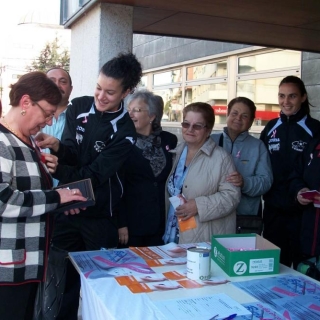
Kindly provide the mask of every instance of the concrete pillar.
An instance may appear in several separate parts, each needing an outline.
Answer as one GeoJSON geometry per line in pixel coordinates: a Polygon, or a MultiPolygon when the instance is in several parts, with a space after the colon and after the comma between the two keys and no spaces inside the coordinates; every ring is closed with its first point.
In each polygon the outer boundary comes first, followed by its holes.
{"type": "Polygon", "coordinates": [[[120,5],[111,5],[107,3],[98,3],[93,8],[71,26],[71,47],[70,72],[73,82],[73,90],[71,98],[86,95],[93,95],[99,70],[103,64],[115,56],[120,52],[132,52],[133,33],[132,29],[133,7],[120,5]]]}
{"type": "Polygon", "coordinates": [[[308,93],[308,97],[309,101],[315,108],[311,108],[311,116],[319,120],[320,120],[320,54],[307,52],[302,52],[301,74],[301,78],[304,82],[308,93]]]}

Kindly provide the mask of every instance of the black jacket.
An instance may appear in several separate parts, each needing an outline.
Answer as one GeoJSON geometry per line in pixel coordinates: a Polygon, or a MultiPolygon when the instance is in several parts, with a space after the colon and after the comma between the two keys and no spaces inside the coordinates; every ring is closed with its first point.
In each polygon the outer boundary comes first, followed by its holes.
{"type": "Polygon", "coordinates": [[[134,125],[122,103],[120,110],[115,112],[106,112],[102,113],[97,110],[95,106],[93,97],[84,96],[79,98],[73,99],[67,110],[66,117],[66,123],[58,153],[59,163],[54,177],[58,179],[61,184],[75,181],[91,177],[96,201],[95,205],[81,212],[81,215],[85,215],[89,217],[108,217],[112,216],[119,203],[121,197],[123,193],[123,187],[119,171],[129,155],[132,149],[136,139],[136,133],[134,125]]]}
{"type": "MultiPolygon", "coordinates": [[[[294,171],[291,176],[290,193],[295,200],[298,192],[303,188],[308,188],[311,190],[316,190],[320,191],[320,180],[319,176],[320,168],[320,135],[311,141],[303,153],[300,159],[297,163],[294,171]]],[[[312,203],[305,206],[301,206],[303,211],[301,230],[301,249],[304,254],[315,256],[320,254],[320,208],[316,208],[312,203]]]]}
{"type": "Polygon", "coordinates": [[[301,210],[290,197],[288,193],[288,176],[292,173],[294,165],[311,139],[319,132],[320,126],[320,122],[306,114],[301,108],[296,114],[288,117],[281,113],[279,118],[270,120],[262,132],[260,138],[266,145],[269,152],[273,173],[273,183],[271,188],[264,196],[265,203],[269,205],[283,210],[287,210],[291,215],[300,212],[301,210]]]}
{"type": "Polygon", "coordinates": [[[165,167],[160,174],[155,178],[149,162],[142,154],[142,150],[135,145],[124,166],[125,174],[125,187],[124,196],[121,202],[121,207],[119,217],[119,227],[127,226],[129,230],[129,235],[142,236],[148,236],[156,234],[160,232],[164,233],[165,221],[165,191],[166,181],[172,167],[172,153],[168,152],[177,146],[177,137],[169,132],[162,131],[160,134],[161,140],[161,146],[166,158],[166,163],[165,167]]]}

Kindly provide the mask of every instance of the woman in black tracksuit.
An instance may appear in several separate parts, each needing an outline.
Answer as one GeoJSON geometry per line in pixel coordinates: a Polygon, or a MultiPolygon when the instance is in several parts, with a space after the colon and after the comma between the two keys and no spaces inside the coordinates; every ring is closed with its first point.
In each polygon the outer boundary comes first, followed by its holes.
{"type": "Polygon", "coordinates": [[[290,187],[291,192],[294,197],[302,206],[303,213],[302,216],[300,240],[301,241],[300,248],[303,260],[320,255],[320,197],[318,197],[313,200],[309,200],[301,195],[302,192],[312,190],[316,190],[320,192],[320,180],[319,176],[320,166],[320,134],[314,139],[312,140],[304,151],[303,155],[295,167],[295,170],[292,176],[290,187]],[[314,207],[314,200],[318,203],[318,207],[314,207]]]}
{"type": "MultiPolygon", "coordinates": [[[[54,154],[59,157],[59,163],[54,177],[62,184],[83,179],[90,178],[92,183],[96,201],[94,206],[89,207],[78,215],[69,216],[61,215],[55,220],[55,224],[52,241],[55,246],[70,252],[79,251],[99,250],[103,247],[108,248],[117,247],[119,239],[117,220],[117,213],[119,209],[119,203],[123,193],[122,166],[131,152],[136,140],[136,134],[134,125],[124,106],[124,99],[139,83],[142,73],[141,65],[132,53],[120,54],[102,66],[97,81],[93,97],[86,96],[73,99],[66,113],[66,123],[61,142],[57,139],[42,133],[38,138],[38,145],[42,148],[49,147],[54,154]]],[[[70,264],[68,269],[66,289],[63,296],[63,304],[57,319],[76,320],[79,302],[80,280],[76,270],[70,264]]]]}
{"type": "Polygon", "coordinates": [[[279,87],[278,99],[280,108],[280,117],[269,121],[261,134],[260,139],[264,141],[269,152],[273,173],[273,183],[271,188],[264,196],[264,208],[263,215],[264,227],[263,236],[281,249],[280,262],[287,266],[296,268],[301,259],[300,254],[300,243],[299,238],[301,222],[302,209],[288,193],[288,178],[292,171],[295,164],[310,141],[319,131],[320,127],[320,122],[310,116],[310,109],[306,90],[304,84],[300,78],[293,76],[288,76],[281,81],[279,87]]]}

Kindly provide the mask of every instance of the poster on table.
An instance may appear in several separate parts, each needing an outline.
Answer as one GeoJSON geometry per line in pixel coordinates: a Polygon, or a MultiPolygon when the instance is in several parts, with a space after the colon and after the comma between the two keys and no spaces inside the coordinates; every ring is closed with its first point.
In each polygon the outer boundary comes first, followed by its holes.
{"type": "Polygon", "coordinates": [[[111,249],[109,250],[90,251],[80,252],[74,252],[68,253],[78,271],[84,275],[87,278],[95,279],[95,278],[123,276],[143,275],[144,276],[156,273],[149,267],[144,259],[129,249],[111,249]]]}
{"type": "Polygon", "coordinates": [[[275,310],[282,315],[283,319],[298,320],[304,319],[313,320],[320,319],[320,283],[306,277],[300,276],[288,275],[286,276],[280,276],[263,279],[252,280],[237,282],[232,282],[233,285],[245,291],[256,298],[258,300],[269,305],[269,307],[275,310]]]}
{"type": "Polygon", "coordinates": [[[160,246],[144,247],[130,247],[131,250],[141,257],[146,260],[147,264],[151,267],[156,267],[170,265],[183,265],[187,263],[187,249],[194,247],[199,247],[209,249],[211,249],[211,244],[206,242],[186,244],[177,244],[172,242],[165,245],[160,246]]]}

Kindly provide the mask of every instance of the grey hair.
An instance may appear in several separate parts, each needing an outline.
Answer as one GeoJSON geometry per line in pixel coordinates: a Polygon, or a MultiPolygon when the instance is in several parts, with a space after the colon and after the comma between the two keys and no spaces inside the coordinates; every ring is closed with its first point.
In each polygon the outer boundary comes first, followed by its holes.
{"type": "Polygon", "coordinates": [[[164,103],[162,97],[157,95],[155,95],[151,92],[147,90],[143,90],[135,91],[133,94],[128,97],[127,105],[128,105],[134,100],[140,99],[141,100],[148,106],[148,112],[149,116],[155,116],[155,118],[152,122],[152,130],[155,131],[159,129],[161,129],[161,121],[163,114],[164,107],[164,103]]]}

